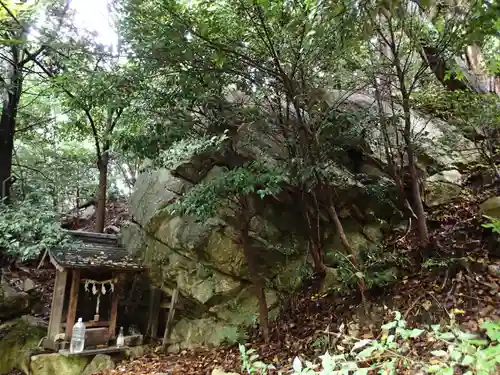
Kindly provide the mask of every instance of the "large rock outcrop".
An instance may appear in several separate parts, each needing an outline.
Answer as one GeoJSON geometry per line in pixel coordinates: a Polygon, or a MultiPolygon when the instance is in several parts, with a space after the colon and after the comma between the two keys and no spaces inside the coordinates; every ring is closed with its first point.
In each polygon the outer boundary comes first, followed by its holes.
{"type": "MultiPolygon", "coordinates": [[[[207,344],[218,345],[227,340],[234,341],[243,337],[245,327],[253,323],[257,312],[257,301],[252,291],[242,250],[233,240],[233,229],[221,219],[214,219],[204,223],[195,222],[194,218],[171,216],[165,208],[192,184],[175,176],[166,170],[157,170],[144,173],[139,177],[136,190],[132,197],[132,211],[136,222],[129,224],[122,233],[123,241],[131,251],[137,251],[145,264],[149,266],[151,279],[169,294],[176,284],[181,294],[179,312],[180,319],[173,329],[171,337],[173,343],[172,348],[189,348],[207,344]]],[[[279,289],[291,290],[297,282],[293,277],[287,277],[287,267],[297,268],[297,263],[287,262],[286,255],[271,251],[262,246],[257,256],[272,287],[267,290],[267,301],[270,307],[276,306],[279,289]]],[[[267,241],[273,241],[272,235],[279,235],[279,231],[263,218],[252,222],[261,235],[267,234],[267,241]]],[[[288,247],[296,246],[293,241],[289,241],[288,247]]]]}
{"type": "Polygon", "coordinates": [[[23,291],[16,290],[5,281],[0,281],[0,322],[8,320],[31,312],[31,310],[36,301],[33,296],[23,291]]]}
{"type": "MultiPolygon", "coordinates": [[[[180,290],[178,318],[171,335],[171,349],[191,348],[204,345],[216,345],[237,340],[244,336],[244,329],[256,321],[258,310],[257,301],[253,294],[242,249],[235,240],[235,230],[224,215],[200,224],[190,217],[180,217],[169,213],[168,206],[199,182],[221,172],[229,163],[225,155],[188,156],[171,170],[161,169],[144,171],[138,178],[131,200],[131,213],[134,219],[122,231],[122,240],[129,250],[139,256],[149,268],[152,282],[169,294],[177,284],[180,290]]],[[[370,137],[369,157],[354,169],[348,164],[337,163],[332,178],[338,179],[339,213],[351,244],[357,252],[375,244],[382,237],[381,222],[401,219],[392,197],[398,196],[388,174],[380,146],[376,141],[381,138],[374,133],[370,137]],[[353,217],[353,206],[364,221],[363,229],[353,217]],[[385,197],[380,196],[380,190],[385,190],[385,197]]],[[[261,216],[252,219],[251,235],[261,271],[266,280],[267,301],[271,310],[278,305],[280,294],[290,292],[299,286],[302,280],[312,272],[307,253],[307,242],[298,235],[300,222],[294,200],[279,206],[267,205],[261,216]]],[[[460,154],[446,140],[453,131],[443,122],[431,120],[415,115],[416,131],[420,132],[419,157],[433,174],[452,165],[463,165],[477,156],[460,154]]],[[[274,160],[287,156],[279,139],[269,137],[250,126],[245,126],[232,138],[233,158],[274,160]]],[[[349,110],[373,111],[375,106],[374,99],[360,94],[350,97],[346,103],[349,110]]],[[[326,261],[334,266],[335,258],[329,256],[342,248],[337,233],[331,232],[326,249],[326,261]]],[[[470,142],[454,132],[455,144],[470,146],[470,142]]],[[[435,184],[450,183],[436,180],[435,184]]]]}

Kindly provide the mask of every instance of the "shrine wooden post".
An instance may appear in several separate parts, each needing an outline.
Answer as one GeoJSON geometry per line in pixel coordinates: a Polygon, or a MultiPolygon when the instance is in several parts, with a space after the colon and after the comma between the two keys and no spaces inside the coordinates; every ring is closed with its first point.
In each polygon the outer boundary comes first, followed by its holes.
{"type": "Polygon", "coordinates": [[[71,273],[72,274],[70,294],[69,304],[67,316],[66,321],[66,339],[69,340],[71,339],[73,327],[75,323],[76,319],[76,312],[79,293],[80,281],[80,274],[81,274],[79,269],[73,269],[71,273]]]}
{"type": "Polygon", "coordinates": [[[158,333],[159,316],[160,312],[162,295],[161,290],[151,285],[150,290],[150,296],[148,318],[147,335],[152,338],[156,338],[158,333]]]}
{"type": "Polygon", "coordinates": [[[64,270],[60,271],[56,270],[53,295],[52,298],[51,312],[49,322],[47,338],[48,338],[47,343],[53,343],[56,337],[60,332],[62,324],[63,313],[65,292],[68,271],[64,270]]]}
{"type": "MultiPolygon", "coordinates": [[[[116,283],[112,297],[111,310],[110,314],[109,331],[108,333],[110,338],[114,338],[115,336],[116,328],[117,316],[119,300],[120,287],[119,283],[116,283]]],[[[113,272],[113,278],[117,279],[117,274],[113,272]]]]}

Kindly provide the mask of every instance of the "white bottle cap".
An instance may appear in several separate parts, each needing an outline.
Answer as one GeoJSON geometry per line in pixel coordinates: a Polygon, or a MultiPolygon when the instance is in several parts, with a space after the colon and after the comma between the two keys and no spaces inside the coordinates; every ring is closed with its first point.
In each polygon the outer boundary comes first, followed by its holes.
{"type": "Polygon", "coordinates": [[[79,323],[82,322],[82,318],[78,318],[78,321],[79,323]]]}

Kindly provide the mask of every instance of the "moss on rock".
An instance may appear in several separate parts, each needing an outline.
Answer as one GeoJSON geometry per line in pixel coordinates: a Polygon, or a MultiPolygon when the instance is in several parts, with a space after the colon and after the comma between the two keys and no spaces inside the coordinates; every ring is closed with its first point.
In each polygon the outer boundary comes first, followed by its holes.
{"type": "Polygon", "coordinates": [[[27,372],[27,366],[32,349],[38,346],[39,342],[46,334],[46,330],[38,319],[28,316],[23,317],[10,321],[0,325],[0,374],[7,373],[12,370],[17,369],[27,372]]]}
{"type": "Polygon", "coordinates": [[[57,353],[53,353],[49,354],[43,354],[32,356],[30,363],[30,375],[57,375],[61,374],[68,375],[80,375],[85,368],[86,368],[90,361],[89,357],[67,357],[57,353]]]}

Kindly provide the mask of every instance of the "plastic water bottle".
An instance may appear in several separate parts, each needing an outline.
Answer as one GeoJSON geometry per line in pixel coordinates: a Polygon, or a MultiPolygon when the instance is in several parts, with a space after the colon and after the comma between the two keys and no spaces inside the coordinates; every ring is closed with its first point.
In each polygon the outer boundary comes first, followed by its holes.
{"type": "Polygon", "coordinates": [[[116,346],[119,347],[123,347],[124,345],[124,336],[123,327],[120,327],[119,334],[116,341],[116,346]]]}
{"type": "Polygon", "coordinates": [[[73,326],[73,328],[70,346],[70,353],[79,353],[83,351],[85,342],[85,332],[86,328],[84,322],[83,324],[82,318],[79,318],[77,323],[73,326]]]}

